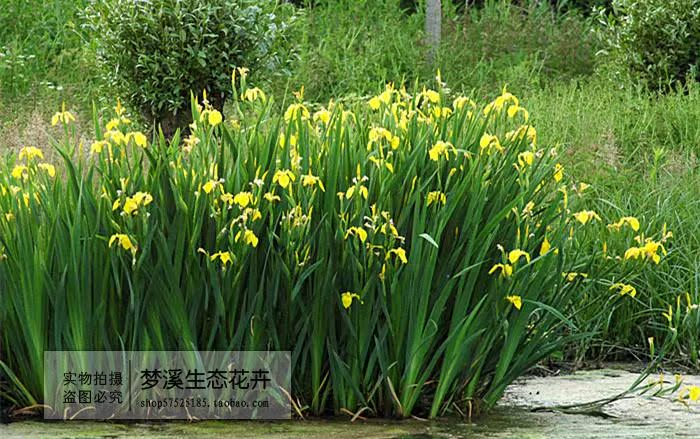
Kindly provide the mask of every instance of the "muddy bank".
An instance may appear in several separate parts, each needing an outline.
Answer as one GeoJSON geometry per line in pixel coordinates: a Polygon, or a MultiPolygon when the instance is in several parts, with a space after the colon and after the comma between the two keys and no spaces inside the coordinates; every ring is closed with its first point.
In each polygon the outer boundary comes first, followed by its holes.
{"type": "MultiPolygon", "coordinates": [[[[586,402],[607,397],[625,391],[639,375],[622,370],[603,369],[551,377],[531,377],[519,380],[509,387],[501,403],[487,416],[471,423],[454,421],[440,422],[403,421],[399,422],[375,421],[350,423],[345,421],[233,422],[221,422],[141,424],[116,424],[93,422],[60,423],[20,422],[0,426],[0,438],[45,437],[55,439],[61,438],[130,437],[159,438],[163,437],[248,438],[288,439],[293,438],[358,438],[369,439],[392,438],[465,438],[476,439],[499,438],[647,438],[656,439],[700,437],[700,401],[685,405],[665,397],[636,396],[611,403],[599,411],[586,414],[570,414],[557,411],[530,411],[534,408],[544,408],[586,402]]],[[[684,376],[686,385],[700,385],[700,376],[684,376]]],[[[673,374],[666,374],[666,380],[674,382],[673,374]]]]}

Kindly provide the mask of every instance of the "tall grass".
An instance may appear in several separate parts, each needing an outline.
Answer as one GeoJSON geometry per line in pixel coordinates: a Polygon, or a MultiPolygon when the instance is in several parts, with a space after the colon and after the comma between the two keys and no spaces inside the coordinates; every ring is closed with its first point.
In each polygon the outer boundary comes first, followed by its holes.
{"type": "Polygon", "coordinates": [[[92,101],[102,106],[107,93],[107,86],[98,69],[92,35],[85,30],[82,15],[89,0],[38,2],[27,0],[0,0],[0,141],[3,151],[9,148],[17,150],[25,144],[31,144],[47,139],[40,121],[50,116],[65,101],[71,102],[75,112],[89,119],[92,101]]]}
{"type": "MultiPolygon", "coordinates": [[[[435,68],[439,67],[451,87],[462,92],[474,91],[484,98],[490,94],[494,84],[506,83],[519,93],[538,88],[552,81],[565,81],[593,73],[596,44],[590,33],[591,23],[574,12],[558,14],[545,2],[528,2],[526,7],[502,1],[489,1],[477,8],[470,8],[467,15],[459,14],[445,2],[442,41],[436,66],[427,65],[423,30],[424,22],[423,9],[405,10],[399,0],[360,1],[330,0],[299,11],[299,19],[291,31],[291,37],[296,43],[294,68],[288,81],[293,90],[305,84],[310,101],[322,102],[334,97],[352,94],[363,96],[372,93],[378,86],[390,81],[398,82],[429,81],[433,79],[435,68]]],[[[273,84],[274,90],[284,90],[287,83],[273,84]]]]}
{"type": "Polygon", "coordinates": [[[534,123],[541,128],[543,142],[562,145],[562,160],[576,177],[594,186],[596,209],[610,217],[626,212],[638,212],[640,220],[658,230],[665,224],[675,234],[668,259],[655,270],[645,270],[638,279],[639,300],[625,302],[623,308],[603,306],[600,296],[592,297],[600,306],[592,305],[590,313],[583,313],[583,320],[590,319],[590,327],[599,327],[600,333],[594,347],[587,343],[577,348],[575,356],[582,360],[612,358],[644,358],[648,349],[648,337],[656,334],[657,338],[670,326],[678,331],[676,350],[670,353],[673,360],[697,368],[700,342],[700,334],[697,330],[697,305],[700,301],[697,278],[700,244],[697,239],[697,218],[700,213],[700,206],[696,201],[700,192],[697,161],[700,132],[699,94],[697,84],[690,82],[682,89],[663,95],[654,94],[628,83],[612,83],[598,75],[587,80],[549,86],[541,91],[532,91],[527,97],[534,123]],[[670,323],[666,317],[669,305],[674,309],[674,320],[670,323]]]}
{"type": "Polygon", "coordinates": [[[303,413],[317,414],[350,412],[399,417],[473,411],[493,407],[508,384],[548,354],[587,334],[573,320],[577,301],[599,288],[620,300],[628,300],[615,289],[645,266],[656,249],[635,260],[620,257],[635,244],[628,234],[609,231],[595,213],[583,210],[582,186],[573,190],[553,148],[538,146],[536,129],[526,124],[527,112],[507,91],[483,108],[462,97],[453,100],[446,89],[407,92],[390,87],[368,102],[347,107],[334,103],[313,113],[301,98],[282,113],[257,89],[248,88],[239,71],[233,114],[223,123],[217,110],[193,103],[194,126],[188,139],[155,137],[150,141],[133,129],[120,106],[106,127],[95,117],[96,139],[89,154],[78,145],[70,124],[65,124],[65,138],[55,145],[64,162],[55,178],[34,149],[25,149],[2,170],[0,285],[3,291],[1,365],[12,381],[2,392],[18,405],[40,402],[44,349],[292,350],[293,395],[303,413]]]}
{"type": "Polygon", "coordinates": [[[35,2],[24,0],[1,0],[0,5],[0,71],[0,95],[11,97],[24,96],[37,88],[66,87],[79,83],[86,84],[91,78],[79,75],[79,71],[84,71],[83,54],[87,36],[80,27],[81,21],[78,13],[87,6],[88,0],[48,2],[39,6],[35,2]]]}

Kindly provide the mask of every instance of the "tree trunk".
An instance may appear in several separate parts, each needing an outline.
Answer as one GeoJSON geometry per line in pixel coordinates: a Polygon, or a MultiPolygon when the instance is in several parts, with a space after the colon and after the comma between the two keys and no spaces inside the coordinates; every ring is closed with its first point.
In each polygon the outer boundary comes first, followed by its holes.
{"type": "Polygon", "coordinates": [[[435,67],[436,58],[440,43],[441,37],[441,0],[427,0],[426,9],[425,30],[428,48],[427,55],[427,62],[431,67],[435,67]]]}

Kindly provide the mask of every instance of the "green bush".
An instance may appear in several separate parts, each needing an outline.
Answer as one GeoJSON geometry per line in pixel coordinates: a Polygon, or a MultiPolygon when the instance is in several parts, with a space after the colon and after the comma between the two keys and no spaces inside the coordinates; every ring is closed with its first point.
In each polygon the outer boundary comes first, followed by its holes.
{"type": "Polygon", "coordinates": [[[613,0],[611,10],[601,11],[601,20],[604,25],[604,31],[600,33],[607,46],[606,54],[610,55],[610,59],[652,87],[665,87],[678,81],[684,81],[689,75],[699,80],[698,68],[700,57],[700,0],[613,0]]]}
{"type": "Polygon", "coordinates": [[[154,119],[162,123],[167,133],[185,125],[188,112],[191,92],[200,93],[204,89],[208,90],[209,100],[215,107],[221,109],[227,92],[230,88],[232,70],[238,66],[245,66],[255,71],[271,71],[281,63],[279,48],[285,28],[275,13],[278,9],[274,0],[165,0],[142,1],[121,0],[99,0],[93,8],[92,17],[100,47],[100,57],[117,92],[150,119],[154,119]]]}

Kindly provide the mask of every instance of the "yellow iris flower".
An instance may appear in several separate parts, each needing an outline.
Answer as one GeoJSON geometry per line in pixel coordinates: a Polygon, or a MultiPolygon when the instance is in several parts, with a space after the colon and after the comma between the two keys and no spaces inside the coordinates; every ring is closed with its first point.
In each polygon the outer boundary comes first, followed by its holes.
{"type": "Polygon", "coordinates": [[[56,171],[55,172],[55,168],[52,164],[46,163],[41,163],[37,166],[41,169],[42,169],[47,172],[47,174],[51,177],[55,177],[56,171]]]}
{"type": "Polygon", "coordinates": [[[264,199],[269,202],[272,203],[277,201],[281,201],[281,198],[277,195],[273,192],[268,192],[264,194],[264,199]]]}
{"type": "Polygon", "coordinates": [[[29,169],[27,166],[23,165],[16,165],[11,172],[11,176],[16,179],[22,178],[24,179],[28,178],[28,173],[29,169]]]}
{"type": "Polygon", "coordinates": [[[289,122],[291,120],[296,120],[299,116],[303,122],[303,120],[308,120],[310,116],[309,110],[301,103],[296,103],[290,105],[287,109],[284,114],[284,118],[285,122],[289,122]]]}
{"type": "Polygon", "coordinates": [[[516,309],[520,310],[522,306],[522,300],[521,296],[517,295],[508,295],[507,297],[506,295],[506,300],[510,302],[516,309]]]}
{"type": "Polygon", "coordinates": [[[246,229],[243,233],[240,231],[236,234],[235,241],[238,242],[242,235],[243,239],[243,242],[255,248],[259,244],[259,239],[252,230],[246,229]]]}
{"type": "Polygon", "coordinates": [[[481,150],[486,152],[487,154],[491,154],[494,150],[503,153],[504,149],[499,140],[497,136],[486,133],[484,133],[481,138],[479,143],[481,150]]]}
{"type": "Polygon", "coordinates": [[[510,251],[508,255],[508,259],[511,264],[515,264],[519,259],[523,257],[526,259],[526,260],[528,264],[531,260],[529,253],[521,250],[519,249],[515,249],[511,251],[510,251]]]}
{"type": "Polygon", "coordinates": [[[232,201],[236,204],[241,208],[246,208],[250,204],[254,204],[254,198],[252,192],[240,192],[233,197],[232,201]]]}
{"type": "Polygon", "coordinates": [[[466,105],[470,106],[472,108],[476,108],[476,103],[468,97],[461,96],[454,99],[453,103],[453,107],[456,111],[461,109],[466,105]]]}
{"type": "Polygon", "coordinates": [[[500,275],[505,278],[511,276],[513,272],[513,266],[509,264],[497,263],[499,264],[496,264],[490,269],[489,274],[492,274],[498,270],[502,270],[500,275]]]}
{"type": "Polygon", "coordinates": [[[530,166],[533,164],[535,156],[533,152],[529,151],[521,152],[518,156],[518,163],[520,167],[523,167],[527,165],[530,166]]]}
{"type": "Polygon", "coordinates": [[[686,388],[688,392],[689,399],[693,401],[698,401],[700,398],[700,386],[690,386],[686,388]]]}
{"type": "Polygon", "coordinates": [[[564,167],[560,164],[558,162],[555,166],[553,177],[556,182],[560,182],[563,178],[564,167]]]}
{"type": "Polygon", "coordinates": [[[541,245],[540,250],[540,256],[541,256],[545,254],[551,249],[551,245],[547,238],[548,237],[545,237],[541,245]]]}
{"type": "Polygon", "coordinates": [[[44,157],[43,152],[38,148],[31,146],[27,146],[20,149],[19,154],[19,161],[26,157],[27,161],[31,161],[36,158],[43,159],[44,157]]]}
{"type": "MultiPolygon", "coordinates": [[[[123,212],[128,215],[132,215],[136,214],[139,208],[144,207],[148,205],[153,201],[153,197],[149,193],[145,192],[137,192],[130,197],[127,197],[124,203],[123,212]]],[[[113,210],[116,210],[119,206],[119,200],[116,200],[113,206],[113,210]]]]}
{"type": "Polygon", "coordinates": [[[588,274],[586,273],[573,272],[570,272],[566,273],[562,273],[562,276],[565,277],[568,282],[573,282],[578,278],[584,279],[588,278],[588,274]]]}
{"type": "Polygon", "coordinates": [[[353,235],[358,237],[363,244],[367,239],[368,235],[366,231],[361,227],[350,227],[346,232],[344,238],[345,239],[347,240],[349,236],[353,235]]]}
{"type": "Polygon", "coordinates": [[[583,225],[585,225],[589,222],[596,220],[600,221],[601,219],[599,215],[595,211],[589,210],[584,210],[586,211],[581,211],[573,214],[575,219],[583,225]]]}
{"type": "Polygon", "coordinates": [[[621,218],[618,222],[608,225],[608,228],[612,229],[619,230],[625,225],[629,225],[635,232],[639,230],[640,226],[640,222],[637,218],[629,216],[621,218]]]}
{"type": "Polygon", "coordinates": [[[314,122],[316,122],[320,121],[327,126],[330,121],[331,117],[331,112],[326,109],[321,109],[313,114],[313,118],[314,122]]]}
{"type": "Polygon", "coordinates": [[[290,186],[290,184],[296,180],[296,177],[292,171],[288,170],[277,170],[273,176],[272,183],[278,183],[281,187],[285,189],[290,186]]]}
{"type": "Polygon", "coordinates": [[[309,186],[315,186],[317,183],[323,192],[325,192],[325,188],[322,182],[319,177],[312,175],[311,170],[309,170],[308,174],[302,176],[301,178],[302,184],[304,187],[309,186]]]}
{"type": "Polygon", "coordinates": [[[125,135],[125,143],[127,143],[131,140],[133,139],[134,143],[138,146],[143,148],[147,147],[147,138],[143,133],[139,132],[130,132],[125,135]]]}
{"type": "Polygon", "coordinates": [[[64,124],[68,124],[73,121],[75,121],[75,117],[68,111],[66,111],[65,102],[62,105],[62,110],[54,114],[51,121],[51,125],[54,126],[60,122],[64,124]]]}
{"type": "Polygon", "coordinates": [[[345,309],[349,309],[352,304],[353,300],[356,300],[362,303],[359,295],[348,291],[341,294],[341,300],[342,304],[345,309]]]}
{"type": "Polygon", "coordinates": [[[408,262],[405,250],[402,248],[395,248],[397,249],[392,249],[388,252],[386,256],[386,260],[389,260],[392,254],[396,255],[400,260],[403,264],[407,264],[408,262]]]}
{"type": "Polygon", "coordinates": [[[261,89],[256,87],[246,89],[241,98],[242,100],[246,101],[253,102],[259,99],[264,102],[266,99],[266,95],[261,89]]]}
{"type": "Polygon", "coordinates": [[[663,255],[667,254],[666,250],[661,242],[657,242],[647,238],[645,241],[643,246],[636,247],[632,247],[626,250],[623,258],[627,260],[632,259],[651,260],[656,264],[660,264],[661,257],[658,253],[660,250],[663,255]]]}
{"type": "Polygon", "coordinates": [[[427,206],[429,206],[434,203],[437,205],[440,204],[445,205],[446,203],[446,196],[443,192],[439,191],[432,191],[428,193],[427,198],[427,206]]]}
{"type": "Polygon", "coordinates": [[[228,263],[232,263],[232,257],[230,252],[228,251],[223,252],[219,251],[219,252],[215,253],[210,256],[210,261],[215,261],[218,259],[220,260],[223,266],[224,269],[228,263]]]}
{"type": "Polygon", "coordinates": [[[391,148],[395,150],[399,147],[400,143],[400,138],[392,133],[388,130],[382,127],[373,127],[369,133],[369,140],[367,145],[367,149],[371,151],[373,143],[379,143],[383,139],[387,141],[391,148]]]}
{"type": "Polygon", "coordinates": [[[636,288],[631,285],[626,284],[622,283],[616,283],[612,285],[611,284],[610,290],[619,290],[619,292],[621,296],[628,295],[631,297],[635,297],[637,293],[637,292],[636,288]]]}
{"type": "Polygon", "coordinates": [[[221,113],[217,110],[212,110],[208,111],[207,119],[209,124],[213,127],[221,123],[223,119],[223,117],[221,113]]]}
{"type": "Polygon", "coordinates": [[[454,152],[456,156],[456,152],[454,146],[450,142],[438,141],[429,151],[430,160],[434,161],[438,161],[440,157],[444,155],[446,159],[450,159],[450,152],[454,152]]]}
{"type": "Polygon", "coordinates": [[[113,234],[110,238],[108,245],[110,247],[112,247],[113,243],[117,242],[119,247],[120,246],[125,250],[135,252],[137,247],[135,245],[126,234],[113,234]]]}

